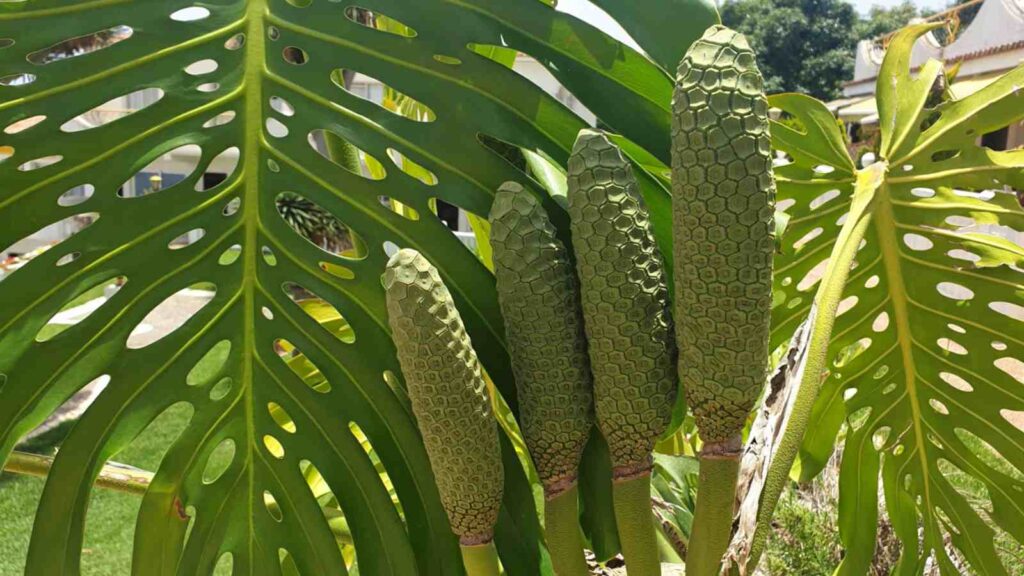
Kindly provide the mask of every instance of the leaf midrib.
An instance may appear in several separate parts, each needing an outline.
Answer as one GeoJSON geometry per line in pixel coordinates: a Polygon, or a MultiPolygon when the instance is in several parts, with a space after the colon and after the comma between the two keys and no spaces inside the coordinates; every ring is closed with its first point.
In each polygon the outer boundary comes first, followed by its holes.
{"type": "Polygon", "coordinates": [[[255,320],[258,262],[257,258],[259,233],[260,141],[262,133],[262,79],[266,72],[264,22],[267,11],[266,0],[249,0],[246,9],[246,34],[244,71],[242,85],[245,90],[243,154],[246,181],[243,196],[244,255],[242,285],[244,306],[243,315],[243,332],[241,377],[243,390],[247,451],[247,504],[251,514],[247,515],[247,541],[250,576],[255,573],[255,523],[251,520],[256,511],[255,492],[255,463],[251,455],[257,450],[253,393],[255,356],[255,320]]]}
{"type": "Polygon", "coordinates": [[[879,243],[879,247],[886,272],[889,295],[893,308],[893,320],[903,362],[904,386],[909,400],[916,447],[922,478],[924,504],[922,508],[926,519],[925,527],[932,525],[932,503],[930,474],[922,425],[922,415],[915,376],[917,372],[913,352],[913,343],[908,311],[908,296],[902,273],[899,248],[900,242],[895,233],[896,223],[890,200],[890,183],[885,180],[878,191],[878,201],[876,205],[874,226],[879,243]]]}

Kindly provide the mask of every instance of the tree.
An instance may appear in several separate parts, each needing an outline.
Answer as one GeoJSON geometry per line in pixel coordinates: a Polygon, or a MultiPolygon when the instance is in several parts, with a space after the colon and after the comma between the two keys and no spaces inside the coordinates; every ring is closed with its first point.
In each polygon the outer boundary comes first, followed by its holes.
{"type": "Polygon", "coordinates": [[[768,92],[805,92],[824,99],[832,99],[840,93],[842,83],[852,77],[854,50],[857,38],[854,33],[858,22],[854,7],[841,0],[729,0],[719,7],[723,23],[744,33],[759,57],[768,92]]]}
{"type": "Polygon", "coordinates": [[[901,4],[888,8],[878,5],[872,6],[866,18],[862,18],[857,24],[856,29],[857,38],[861,40],[869,39],[893,32],[907,25],[913,19],[922,15],[910,0],[905,0],[901,4]]]}

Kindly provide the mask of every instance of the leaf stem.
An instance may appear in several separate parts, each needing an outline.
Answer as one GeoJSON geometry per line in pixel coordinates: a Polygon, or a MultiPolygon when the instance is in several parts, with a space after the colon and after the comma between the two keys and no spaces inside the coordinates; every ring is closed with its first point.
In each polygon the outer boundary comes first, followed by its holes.
{"type": "MultiPolygon", "coordinates": [[[[95,481],[95,486],[137,496],[144,496],[154,476],[152,472],[117,463],[108,463],[101,470],[95,481]]],[[[46,479],[54,463],[53,457],[17,451],[13,451],[3,468],[3,472],[46,479]]],[[[339,543],[353,544],[352,534],[343,513],[335,508],[322,508],[332,532],[339,543]]]]}
{"type": "Polygon", "coordinates": [[[621,546],[629,576],[661,576],[661,567],[658,542],[651,501],[650,482],[650,471],[640,476],[613,482],[613,499],[621,546]]]}
{"type": "Polygon", "coordinates": [[[837,311],[853,261],[872,219],[876,193],[884,181],[888,168],[886,162],[878,162],[859,171],[848,217],[841,230],[815,298],[817,313],[812,328],[806,363],[789,419],[778,447],[767,472],[757,517],[757,523],[746,565],[746,573],[752,573],[763,553],[775,508],[784,488],[788,485],[790,471],[801,447],[822,382],[827,372],[828,352],[837,311]]]}
{"type": "Polygon", "coordinates": [[[462,545],[461,550],[466,576],[500,576],[500,571],[498,558],[496,549],[493,540],[485,544],[477,545],[462,545]]]}
{"type": "Polygon", "coordinates": [[[584,545],[579,521],[578,488],[575,482],[572,487],[547,499],[545,505],[545,523],[547,544],[556,576],[589,576],[589,570],[583,552],[584,545]]]}
{"type": "MultiPolygon", "coordinates": [[[[95,482],[95,486],[140,496],[144,495],[153,477],[151,472],[119,464],[114,463],[105,465],[101,470],[95,482]]],[[[13,451],[2,470],[8,473],[46,478],[53,464],[54,457],[23,452],[13,451]]]]}
{"type": "MultiPolygon", "coordinates": [[[[701,454],[696,507],[686,563],[686,571],[689,576],[716,576],[720,573],[723,556],[729,546],[732,530],[735,496],[740,463],[740,450],[735,450],[728,454],[701,454]]],[[[741,440],[737,438],[737,447],[741,444],[741,440]]]]}

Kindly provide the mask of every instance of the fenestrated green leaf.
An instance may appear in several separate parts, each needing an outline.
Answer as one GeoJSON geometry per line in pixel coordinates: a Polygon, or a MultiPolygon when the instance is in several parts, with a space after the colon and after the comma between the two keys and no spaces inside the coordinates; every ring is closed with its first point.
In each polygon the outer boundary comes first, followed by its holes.
{"type": "MultiPolygon", "coordinates": [[[[603,122],[665,161],[671,79],[652,61],[592,27],[537,0],[365,0],[357,8],[328,0],[92,1],[35,0],[0,5],[0,248],[73,215],[89,215],[95,222],[2,280],[0,298],[0,454],[6,455],[22,437],[83,385],[104,374],[111,382],[74,428],[60,450],[40,504],[29,557],[29,574],[77,574],[92,480],[103,465],[168,407],[186,401],[195,411],[185,431],[169,449],[141,506],[132,571],[138,574],[204,574],[229,553],[235,573],[276,573],[278,565],[307,574],[345,574],[343,557],[306,477],[321,476],[345,515],[361,575],[460,574],[460,563],[402,387],[385,320],[380,275],[386,259],[385,244],[417,248],[437,265],[451,289],[484,365],[514,411],[515,402],[491,275],[429,211],[433,198],[485,215],[500,183],[531,180],[479,142],[482,135],[533,150],[563,165],[583,120],[518,74],[480,53],[506,47],[536,57],[603,122]],[[300,236],[280,217],[276,201],[281,193],[295,193],[339,219],[354,248],[330,254],[300,236]],[[146,347],[127,348],[128,335],[165,299],[197,283],[216,287],[215,296],[175,331],[146,347]],[[196,168],[182,180],[140,197],[120,197],[117,190],[150,163],[188,144],[200,148],[196,168]],[[79,294],[119,277],[127,279],[118,292],[85,320],[43,343],[35,337],[51,317],[79,294]],[[162,98],[144,109],[87,130],[62,132],[63,123],[107,101],[145,89],[162,90],[162,98]],[[351,71],[368,74],[422,105],[382,107],[345,90],[351,71]],[[231,345],[214,381],[189,386],[187,374],[221,341],[231,345]],[[237,167],[216,187],[196,186],[215,157],[238,154],[237,167]],[[312,294],[340,320],[322,325],[295,301],[312,294]],[[203,479],[209,458],[230,442],[234,455],[220,477],[203,479]],[[57,201],[67,190],[91,185],[93,195],[77,205],[57,201]],[[199,239],[176,250],[168,243],[192,230],[199,239]],[[323,156],[328,150],[347,154],[336,163],[323,156]]],[[[510,576],[532,576],[546,569],[531,490],[510,443],[505,441],[506,505],[497,529],[497,545],[510,576]]],[[[604,499],[584,503],[597,515],[611,516],[604,499]]],[[[709,19],[708,6],[694,4],[694,22],[709,19]]],[[[554,220],[565,225],[556,202],[548,201],[554,220]]],[[[639,40],[666,33],[633,29],[639,40]]],[[[689,45],[688,31],[676,32],[672,41],[689,45]]]]}
{"type": "Polygon", "coordinates": [[[908,56],[913,42],[930,28],[922,24],[899,33],[890,45],[878,84],[882,136],[879,162],[858,172],[842,149],[843,137],[822,104],[805,97],[786,95],[774,98],[771,103],[794,117],[804,130],[773,124],[775,143],[792,161],[777,169],[780,204],[790,216],[777,266],[773,343],[782,345],[808,313],[815,287],[829,280],[825,266],[850,207],[855,179],[870,170],[883,174],[875,190],[865,198],[867,227],[843,293],[828,352],[830,361],[800,455],[802,478],[815,476],[832,453],[840,427],[847,426],[840,479],[840,531],[847,552],[839,573],[864,574],[871,562],[876,541],[878,485],[884,479],[885,505],[904,550],[896,574],[917,574],[932,555],[944,574],[955,573],[964,562],[979,574],[1007,573],[994,544],[998,537],[1024,542],[1024,529],[1019,520],[1024,509],[1024,438],[1019,417],[1024,407],[1024,310],[1018,305],[1024,292],[1024,248],[995,234],[986,224],[1024,230],[1024,213],[1015,192],[1024,188],[1024,151],[994,152],[975,143],[980,136],[1024,119],[1024,67],[1018,67],[971,97],[936,104],[932,83],[943,67],[933,61],[911,75],[908,56]],[[966,495],[965,479],[984,488],[966,495]]]}

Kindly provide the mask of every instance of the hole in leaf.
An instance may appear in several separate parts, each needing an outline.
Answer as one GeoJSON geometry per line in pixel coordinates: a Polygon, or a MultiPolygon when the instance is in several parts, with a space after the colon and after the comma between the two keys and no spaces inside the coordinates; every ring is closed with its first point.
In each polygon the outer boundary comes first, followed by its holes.
{"type": "Polygon", "coordinates": [[[947,327],[951,330],[960,334],[966,334],[966,329],[958,325],[951,323],[947,323],[947,327]]]}
{"type": "Polygon", "coordinates": [[[1007,349],[1007,345],[1003,342],[999,341],[993,341],[991,344],[992,348],[998,351],[1003,351],[1007,349]]]}
{"type": "Polygon", "coordinates": [[[810,208],[814,210],[826,204],[840,195],[840,191],[837,189],[833,189],[824,193],[811,201],[810,208]]]}
{"type": "Polygon", "coordinates": [[[235,215],[239,211],[241,204],[241,200],[238,196],[230,200],[225,206],[222,210],[222,214],[226,217],[230,217],[235,215]]]}
{"type": "Polygon", "coordinates": [[[271,417],[278,426],[283,430],[289,433],[295,433],[297,429],[292,419],[285,409],[275,402],[269,402],[267,408],[271,417]]]}
{"type": "Polygon", "coordinates": [[[268,307],[264,306],[261,309],[261,313],[265,319],[269,320],[273,320],[274,318],[274,314],[268,307]]]}
{"type": "Polygon", "coordinates": [[[239,259],[242,249],[240,244],[235,244],[222,253],[218,260],[218,264],[225,266],[232,264],[239,259]]]}
{"type": "Polygon", "coordinates": [[[275,497],[268,491],[264,491],[263,494],[264,505],[268,513],[275,521],[279,523],[283,521],[283,513],[275,497]]]}
{"type": "Polygon", "coordinates": [[[43,65],[62,60],[86,55],[112,46],[131,37],[134,31],[130,26],[120,25],[108,29],[68,39],[41,50],[27,54],[26,59],[34,65],[43,65]]]}
{"type": "Polygon", "coordinates": [[[974,292],[966,287],[956,283],[950,282],[941,282],[936,287],[937,291],[942,295],[953,300],[964,301],[969,300],[974,298],[974,292]]]}
{"type": "Polygon", "coordinates": [[[10,158],[14,155],[15,151],[14,147],[8,146],[0,146],[0,163],[2,163],[10,158]]]}
{"type": "Polygon", "coordinates": [[[864,284],[865,288],[871,289],[879,285],[880,281],[880,277],[877,275],[872,275],[864,284]]]}
{"type": "Polygon", "coordinates": [[[331,73],[331,79],[333,83],[351,95],[375,104],[394,114],[418,122],[429,123],[436,121],[436,113],[427,105],[393,88],[389,85],[365,74],[353,70],[337,69],[331,73]],[[379,100],[374,90],[362,89],[370,86],[380,86],[382,91],[379,100]],[[346,75],[355,78],[348,87],[345,81],[346,75]]]}
{"type": "Polygon", "coordinates": [[[287,62],[294,65],[302,65],[308,62],[308,54],[300,48],[293,46],[288,46],[283,49],[282,54],[283,59],[287,62]]]}
{"type": "Polygon", "coordinates": [[[892,428],[884,426],[875,431],[872,435],[872,442],[875,449],[880,451],[884,448],[892,428]]]}
{"type": "Polygon", "coordinates": [[[352,173],[373,180],[383,180],[386,176],[386,172],[382,164],[375,157],[356,147],[334,131],[319,129],[315,129],[308,134],[308,141],[311,147],[326,159],[352,173]]]}
{"type": "Polygon", "coordinates": [[[947,252],[947,255],[953,258],[970,262],[975,263],[981,260],[981,257],[978,255],[963,249],[954,249],[947,252]]]}
{"type": "Polygon", "coordinates": [[[225,125],[231,122],[236,116],[236,112],[230,110],[221,113],[204,122],[202,126],[204,128],[210,128],[225,125]]]}
{"type": "Polygon", "coordinates": [[[230,438],[225,438],[218,444],[210,454],[206,462],[202,476],[203,483],[208,485],[214,483],[223,476],[234,460],[236,452],[236,448],[234,440],[230,438]]]}
{"type": "Polygon", "coordinates": [[[347,19],[360,25],[380,31],[408,38],[412,38],[417,36],[417,32],[410,27],[392,18],[378,12],[373,12],[364,8],[356,6],[351,6],[345,9],[345,15],[347,19]]]}
{"type": "Polygon", "coordinates": [[[18,168],[19,171],[27,172],[42,169],[57,164],[63,160],[63,156],[59,155],[52,155],[34,159],[21,164],[18,168]]]}
{"type": "Polygon", "coordinates": [[[168,248],[172,250],[179,250],[195,244],[205,236],[205,230],[201,228],[196,228],[184,233],[170,241],[168,248]]]}
{"type": "Polygon", "coordinates": [[[943,337],[938,339],[937,342],[938,346],[945,351],[959,355],[965,355],[968,353],[967,349],[957,342],[951,339],[943,337]]]}
{"type": "Polygon", "coordinates": [[[206,167],[201,177],[197,179],[194,188],[197,191],[205,191],[213,189],[229,179],[235,172],[238,166],[240,158],[240,152],[238,147],[234,146],[222,151],[215,156],[206,167]]]}
{"type": "Polygon", "coordinates": [[[945,217],[945,222],[953,226],[960,227],[967,227],[975,225],[977,223],[973,218],[957,215],[945,217]]]}
{"type": "Polygon", "coordinates": [[[274,341],[274,348],[277,354],[294,373],[308,386],[315,391],[324,394],[330,392],[332,388],[329,382],[317,366],[304,355],[289,341],[285,339],[279,339],[274,341]]]}
{"type": "Polygon", "coordinates": [[[182,22],[192,22],[202,20],[210,16],[211,12],[207,8],[196,6],[192,6],[177,10],[170,15],[170,18],[175,21],[182,22]]]}
{"type": "Polygon", "coordinates": [[[1024,432],[1024,411],[1017,411],[1006,409],[1001,409],[1000,414],[1005,420],[1019,430],[1024,432]]]}
{"type": "Polygon", "coordinates": [[[219,376],[226,364],[231,351],[232,345],[230,340],[225,339],[218,342],[207,351],[196,363],[186,376],[186,385],[191,386],[205,386],[211,383],[219,376]]]}
{"type": "Polygon", "coordinates": [[[265,447],[270,454],[277,459],[283,459],[285,455],[285,451],[283,446],[277,438],[269,434],[263,436],[263,442],[265,447]]]}
{"type": "Polygon", "coordinates": [[[855,296],[850,296],[844,299],[840,302],[836,313],[837,317],[842,315],[854,308],[859,300],[859,297],[855,296]]]}
{"type": "Polygon", "coordinates": [[[4,130],[5,134],[13,135],[27,130],[46,120],[47,116],[43,115],[36,115],[16,121],[8,125],[4,130]]]}
{"type": "Polygon", "coordinates": [[[829,260],[827,259],[820,262],[807,272],[797,285],[797,290],[801,292],[805,292],[809,290],[820,281],[827,268],[829,260]]]}
{"type": "Polygon", "coordinates": [[[0,86],[11,87],[24,86],[33,83],[37,78],[35,74],[23,73],[21,74],[14,74],[0,77],[0,86]]]}
{"type": "Polygon", "coordinates": [[[903,236],[903,241],[906,246],[912,250],[917,251],[925,251],[931,249],[935,244],[928,238],[919,234],[909,233],[903,236]]]}
{"type": "Polygon", "coordinates": [[[212,301],[216,288],[212,283],[196,283],[171,295],[150,311],[142,321],[133,329],[126,344],[128,349],[140,349],[156,343],[175,332],[207,305],[212,301]]]}
{"type": "Polygon", "coordinates": [[[268,38],[273,41],[279,40],[280,36],[280,30],[275,26],[269,26],[267,30],[268,38]]]}
{"type": "Polygon", "coordinates": [[[972,392],[974,389],[968,382],[958,375],[948,372],[940,372],[939,376],[945,383],[958,390],[964,392],[972,392]]]}
{"type": "Polygon", "coordinates": [[[127,281],[126,276],[117,276],[100,282],[81,292],[64,304],[58,312],[53,315],[39,331],[34,339],[38,342],[47,342],[71,327],[83,322],[108,302],[111,298],[127,281]]]}
{"type": "Polygon", "coordinates": [[[65,207],[75,206],[83,203],[92,197],[95,191],[94,185],[89,184],[85,184],[70,189],[63,193],[57,200],[58,205],[65,207]]]}
{"type": "Polygon", "coordinates": [[[264,260],[267,265],[272,266],[276,266],[277,262],[276,256],[272,250],[272,249],[267,246],[263,246],[261,249],[261,253],[264,260]]]}
{"type": "Polygon", "coordinates": [[[290,117],[294,116],[295,110],[293,106],[286,100],[278,96],[270,96],[269,103],[271,109],[285,116],[290,117]]]}
{"type": "Polygon", "coordinates": [[[793,244],[793,248],[795,251],[799,251],[807,244],[822,234],[825,230],[821,227],[817,227],[807,233],[793,244]]]}
{"type": "Polygon", "coordinates": [[[1007,302],[997,301],[989,303],[989,308],[1009,318],[1019,321],[1024,321],[1024,306],[1007,302]]]}
{"type": "Polygon", "coordinates": [[[959,150],[942,150],[944,151],[939,151],[932,154],[931,159],[934,162],[939,162],[952,159],[958,157],[962,151],[959,150]]]}
{"type": "Polygon", "coordinates": [[[289,133],[288,127],[275,117],[270,117],[266,119],[265,124],[267,132],[272,138],[281,138],[286,137],[289,133]]]}
{"type": "Polygon", "coordinates": [[[349,429],[352,434],[369,458],[378,472],[381,482],[387,492],[392,494],[392,501],[396,506],[401,516],[402,508],[389,475],[368,437],[360,426],[354,422],[349,422],[349,429]]]}
{"type": "Polygon", "coordinates": [[[356,342],[356,334],[346,319],[332,304],[321,298],[311,291],[297,284],[289,282],[282,286],[284,293],[294,302],[310,317],[336,338],[345,343],[350,344],[356,342]]]}
{"type": "Polygon", "coordinates": [[[847,365],[866,351],[872,345],[872,339],[868,338],[861,338],[861,339],[845,347],[838,352],[834,364],[835,367],[840,368],[847,365]]]}
{"type": "Polygon", "coordinates": [[[944,415],[949,415],[949,411],[945,404],[934,398],[929,400],[929,405],[938,413],[944,415]]]}
{"type": "Polygon", "coordinates": [[[76,251],[76,252],[69,253],[63,256],[55,262],[57,267],[64,266],[73,262],[78,259],[81,255],[81,253],[76,251]]]}
{"type": "Polygon", "coordinates": [[[418,211],[394,199],[384,196],[379,196],[379,200],[381,204],[393,212],[407,219],[414,221],[419,220],[420,216],[418,211]]]}
{"type": "Polygon", "coordinates": [[[1009,375],[1024,385],[1024,362],[1016,358],[1010,357],[1004,357],[996,360],[993,363],[997,368],[1009,375]]]}
{"type": "Polygon", "coordinates": [[[415,162],[396,150],[388,147],[387,154],[390,160],[403,172],[429,186],[434,186],[438,184],[438,179],[434,173],[415,162]]]}
{"type": "Polygon", "coordinates": [[[232,51],[240,49],[244,45],[246,37],[244,33],[238,33],[233,36],[226,41],[224,45],[225,48],[232,51]]]}
{"type": "Polygon", "coordinates": [[[216,91],[220,89],[220,84],[216,82],[207,82],[209,83],[204,83],[197,86],[196,90],[203,93],[211,93],[216,91]]]}
{"type": "Polygon", "coordinates": [[[872,326],[872,330],[877,333],[883,332],[888,328],[890,321],[889,316],[887,312],[883,311],[877,316],[873,322],[872,326]]]}
{"type": "Polygon", "coordinates": [[[332,263],[320,261],[318,265],[324,271],[331,275],[343,280],[351,280],[355,278],[355,274],[349,268],[332,263]]]}
{"type": "Polygon", "coordinates": [[[300,195],[290,192],[282,192],[276,199],[277,210],[282,219],[299,235],[322,250],[331,254],[351,259],[360,259],[366,256],[365,245],[356,233],[331,213],[314,202],[300,195]]]}
{"type": "Polygon", "coordinates": [[[184,70],[188,74],[194,76],[199,76],[211,73],[217,70],[219,66],[218,62],[216,60],[207,58],[207,59],[198,60],[187,66],[184,70]]]}
{"type": "Polygon", "coordinates": [[[873,379],[878,380],[882,379],[887,375],[889,371],[889,367],[886,365],[881,365],[875,372],[872,376],[873,379]]]}
{"type": "Polygon", "coordinates": [[[14,45],[15,43],[14,39],[8,38],[0,38],[0,49],[4,49],[14,45]]]}
{"type": "Polygon", "coordinates": [[[196,171],[203,151],[198,145],[188,144],[176,148],[155,158],[145,167],[124,183],[117,193],[120,198],[137,198],[171,189],[178,184],[186,180],[196,171]],[[172,165],[174,172],[170,171],[172,165]]]}
{"type": "Polygon", "coordinates": [[[934,189],[921,187],[916,187],[911,189],[911,194],[916,197],[921,198],[929,198],[934,197],[936,193],[934,189]]]}

